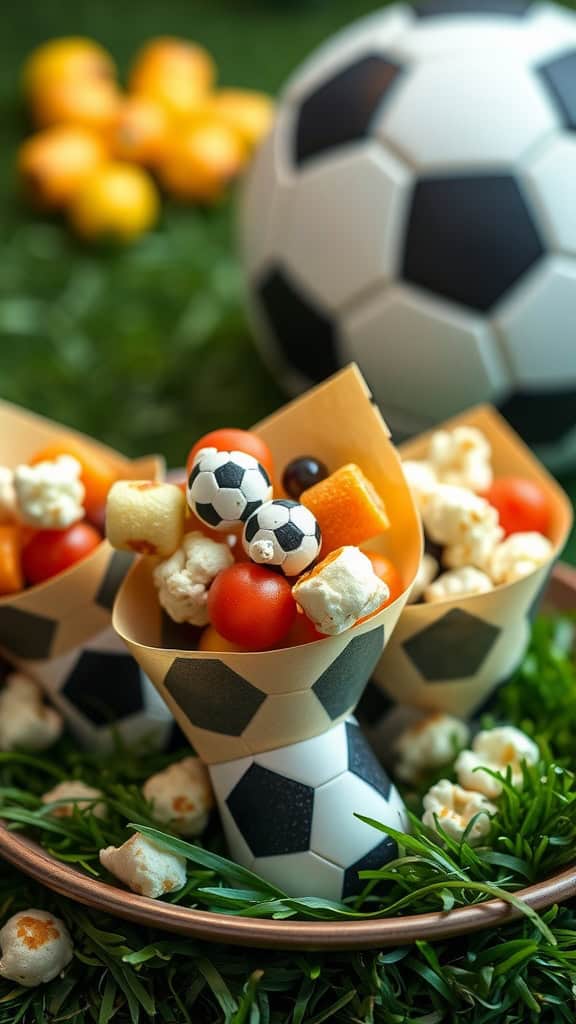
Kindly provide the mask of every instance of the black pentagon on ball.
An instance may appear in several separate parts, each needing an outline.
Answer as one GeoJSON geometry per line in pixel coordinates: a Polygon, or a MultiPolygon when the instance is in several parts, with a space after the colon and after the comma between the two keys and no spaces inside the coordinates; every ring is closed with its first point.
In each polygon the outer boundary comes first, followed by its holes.
{"type": "Polygon", "coordinates": [[[197,659],[175,658],[164,680],[165,687],[189,720],[195,727],[230,736],[240,736],[266,698],[265,694],[218,659],[197,659]]]}
{"type": "Polygon", "coordinates": [[[243,837],[255,857],[277,856],[306,851],[309,847],[313,813],[314,791],[308,786],[253,763],[228,796],[226,803],[243,837]]]}
{"type": "Polygon", "coordinates": [[[39,614],[30,612],[7,605],[0,608],[0,645],[7,653],[31,660],[40,660],[50,657],[53,642],[58,626],[58,622],[39,614]]]}
{"type": "Polygon", "coordinates": [[[251,542],[260,528],[257,512],[257,509],[246,522],[244,534],[244,538],[247,543],[251,542]]]}
{"type": "Polygon", "coordinates": [[[196,464],[193,468],[188,478],[188,488],[190,489],[198,476],[202,471],[199,464],[196,464]]]}
{"type": "Polygon", "coordinates": [[[367,882],[359,878],[358,873],[365,870],[378,870],[397,856],[397,843],[390,837],[386,837],[371,850],[347,869],[344,876],[342,898],[355,895],[364,888],[367,882]]]}
{"type": "Polygon", "coordinates": [[[356,704],[381,655],[384,644],[384,626],[379,626],[352,639],[338,656],[314,683],[312,690],[331,719],[335,720],[353,708],[356,704]]]}
{"type": "Polygon", "coordinates": [[[276,267],[267,272],[256,284],[255,295],[263,317],[278,346],[281,355],[286,363],[312,382],[319,382],[334,373],[339,367],[337,352],[335,326],[328,315],[322,311],[318,307],[291,278],[285,270],[276,267]]]}
{"type": "Polygon", "coordinates": [[[532,5],[532,0],[424,0],[413,4],[413,10],[418,18],[426,18],[455,15],[477,15],[481,14],[500,15],[517,18],[524,16],[532,5]]]}
{"type": "Polygon", "coordinates": [[[111,652],[84,650],[67,678],[60,693],[94,725],[99,727],[117,723],[142,710],[144,706],[140,671],[137,664],[130,655],[111,652]]]}
{"type": "Polygon", "coordinates": [[[246,503],[246,505],[240,517],[241,522],[247,522],[250,517],[261,507],[262,503],[260,500],[255,499],[246,503]]]}
{"type": "Polygon", "coordinates": [[[413,635],[403,643],[404,650],[424,680],[428,682],[449,682],[470,677],[477,673],[499,637],[500,629],[494,625],[459,608],[454,608],[429,626],[413,635]]]}
{"type": "Polygon", "coordinates": [[[244,468],[230,461],[214,470],[214,476],[219,487],[232,489],[241,487],[245,472],[244,468]]]}
{"type": "Polygon", "coordinates": [[[559,112],[565,127],[572,131],[576,130],[576,48],[551,60],[539,68],[543,81],[553,101],[559,112]]]}
{"type": "Polygon", "coordinates": [[[571,388],[551,391],[517,391],[500,403],[499,408],[504,416],[527,443],[533,445],[557,443],[566,435],[573,430],[576,424],[576,379],[571,388]]]}
{"type": "Polygon", "coordinates": [[[373,116],[389,96],[401,69],[398,64],[379,55],[369,54],[344,68],[306,97],[301,104],[295,125],[294,158],[297,165],[301,165],[312,158],[338,147],[367,137],[373,116]]]}
{"type": "Polygon", "coordinates": [[[198,517],[204,522],[215,527],[219,526],[223,520],[212,504],[208,503],[202,503],[194,502],[194,509],[198,517]]]}
{"type": "Polygon", "coordinates": [[[274,533],[279,544],[284,552],[297,551],[301,544],[304,535],[300,529],[291,522],[275,529],[274,533]]]}
{"type": "Polygon", "coordinates": [[[480,311],[488,311],[506,292],[543,254],[543,247],[528,205],[518,183],[512,176],[487,174],[478,176],[431,177],[418,180],[413,193],[404,246],[402,275],[405,280],[434,294],[480,311]]]}
{"type": "Polygon", "coordinates": [[[348,755],[348,768],[350,772],[363,780],[386,799],[390,796],[391,781],[373,752],[358,725],[351,722],[346,722],[346,732],[348,755]]]}

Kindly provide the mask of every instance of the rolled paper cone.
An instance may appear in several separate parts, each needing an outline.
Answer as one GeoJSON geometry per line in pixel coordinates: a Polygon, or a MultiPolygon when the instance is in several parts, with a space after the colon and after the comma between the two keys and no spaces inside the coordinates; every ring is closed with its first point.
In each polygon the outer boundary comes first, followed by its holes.
{"type": "Polygon", "coordinates": [[[175,729],[173,717],[152,683],[127,651],[125,645],[110,626],[102,632],[90,638],[80,647],[43,662],[28,662],[18,659],[17,667],[41,683],[48,699],[61,713],[69,729],[84,748],[103,752],[111,751],[118,740],[130,746],[146,743],[146,749],[163,750],[170,746],[175,729]]]}
{"type": "Polygon", "coordinates": [[[143,559],[134,565],[121,587],[114,608],[113,625],[168,704],[186,737],[206,764],[213,764],[288,745],[325,732],[352,712],[402,611],[421,557],[422,539],[418,515],[387,429],[356,366],[351,366],[253,428],[270,446],[278,472],[295,457],[310,452],[323,461],[331,471],[348,462],[357,463],[384,498],[392,527],[370,546],[392,558],[404,582],[404,591],[394,602],[346,632],[305,645],[271,651],[215,654],[190,649],[190,627],[171,628],[169,640],[153,583],[151,561],[143,559]]]}
{"type": "MultiPolygon", "coordinates": [[[[68,665],[71,672],[91,641],[97,650],[99,637],[111,627],[111,613],[116,592],[133,559],[130,553],[114,551],[105,538],[90,555],[62,573],[43,583],[0,598],[0,648],[9,661],[34,678],[55,698],[57,677],[64,686],[63,665],[68,665]]],[[[156,455],[131,461],[113,450],[75,431],[5,402],[0,402],[0,465],[12,468],[29,461],[39,451],[52,444],[80,443],[106,461],[121,478],[161,479],[164,472],[164,461],[156,455]]],[[[98,672],[93,681],[84,674],[84,699],[101,702],[102,677],[98,672]]],[[[78,716],[63,697],[58,703],[65,717],[78,734],[78,716]]],[[[79,730],[86,739],[86,730],[79,730]]]]}
{"type": "MultiPolygon", "coordinates": [[[[522,660],[530,634],[530,625],[546,588],[553,566],[564,546],[572,523],[572,509],[567,496],[495,409],[486,404],[467,411],[441,425],[438,429],[450,429],[461,425],[474,426],[483,432],[490,442],[495,478],[508,475],[534,480],[545,491],[551,511],[549,538],[553,545],[553,553],[548,563],[531,574],[507,585],[501,585],[486,593],[426,604],[407,604],[393,636],[374,673],[374,679],[391,701],[427,710],[438,710],[465,718],[482,708],[497,687],[507,680],[522,660]]],[[[400,446],[402,459],[421,459],[425,457],[431,432],[400,446]]]]}
{"type": "Polygon", "coordinates": [[[358,819],[354,814],[361,814],[399,831],[407,831],[407,817],[402,799],[372,752],[357,723],[351,718],[323,734],[286,747],[209,767],[210,774],[230,851],[235,860],[279,887],[289,895],[341,899],[357,894],[367,883],[358,877],[359,871],[379,868],[397,856],[397,844],[389,837],[358,819]]]}

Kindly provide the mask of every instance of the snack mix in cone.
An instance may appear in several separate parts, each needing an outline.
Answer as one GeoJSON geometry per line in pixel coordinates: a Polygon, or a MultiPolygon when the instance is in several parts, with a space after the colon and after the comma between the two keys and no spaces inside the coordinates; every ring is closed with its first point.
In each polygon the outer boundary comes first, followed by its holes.
{"type": "Polygon", "coordinates": [[[114,551],[102,535],[107,492],[117,478],[135,477],[156,478],[162,471],[162,461],[152,456],[132,462],[78,433],[1,401],[0,406],[0,649],[15,668],[39,682],[79,740],[90,747],[104,748],[112,744],[114,732],[132,741],[146,736],[163,744],[174,724],[152,686],[111,629],[111,611],[115,595],[134,554],[114,551]]]}
{"type": "Polygon", "coordinates": [[[121,481],[111,489],[107,510],[107,535],[118,548],[144,552],[121,586],[114,608],[114,627],[167,703],[199,756],[208,764],[231,851],[238,860],[292,892],[340,897],[359,885],[357,871],[393,858],[396,845],[353,816],[355,810],[400,830],[406,827],[402,802],[350,717],[398,619],[416,575],[421,555],[421,535],[416,508],[386,427],[354,365],[255,427],[252,433],[222,430],[202,438],[191,451],[184,485],[121,481]],[[346,533],[346,504],[350,515],[350,538],[346,533]]]}
{"type": "Polygon", "coordinates": [[[404,468],[423,520],[427,548],[415,584],[399,624],[373,675],[384,697],[384,703],[372,705],[373,736],[383,749],[402,721],[414,720],[414,710],[443,712],[465,718],[478,712],[521,662],[529,637],[530,625],[570,528],[572,515],[568,498],[519,438],[491,406],[479,406],[400,447],[404,468]]]}

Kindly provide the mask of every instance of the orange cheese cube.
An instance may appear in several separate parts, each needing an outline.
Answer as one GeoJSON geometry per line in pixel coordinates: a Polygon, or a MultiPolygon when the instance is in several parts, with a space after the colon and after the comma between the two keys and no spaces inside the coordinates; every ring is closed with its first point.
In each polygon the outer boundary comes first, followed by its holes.
{"type": "Polygon", "coordinates": [[[20,551],[20,531],[18,526],[1,526],[0,531],[0,595],[5,595],[15,593],[23,589],[24,585],[24,580],[21,566],[20,551]]]}
{"type": "Polygon", "coordinates": [[[342,546],[359,545],[387,530],[390,525],[383,500],[357,464],[351,463],[341,467],[329,476],[302,493],[300,500],[316,517],[322,532],[322,555],[342,546]]]}

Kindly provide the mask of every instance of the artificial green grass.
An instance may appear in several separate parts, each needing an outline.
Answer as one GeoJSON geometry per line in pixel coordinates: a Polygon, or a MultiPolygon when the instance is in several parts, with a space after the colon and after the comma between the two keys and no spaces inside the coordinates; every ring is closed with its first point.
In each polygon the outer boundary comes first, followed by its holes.
{"type": "MultiPolygon", "coordinates": [[[[214,947],[137,928],[66,903],[6,869],[0,875],[0,922],[17,910],[32,906],[49,909],[66,920],[74,939],[75,959],[61,978],[33,993],[0,981],[0,1024],[56,1024],[57,1020],[79,1024],[138,1024],[147,1020],[184,1024],[221,1021],[231,1024],[319,1024],[323,1020],[355,1024],[429,1024],[458,1020],[465,1014],[473,1024],[573,1021],[572,987],[576,985],[576,916],[571,908],[554,908],[539,916],[525,907],[522,919],[504,928],[433,945],[421,941],[413,946],[356,954],[294,954],[214,947]]],[[[414,815],[411,836],[398,835],[399,857],[379,871],[363,872],[366,887],[360,896],[343,904],[313,898],[295,899],[223,857],[223,839],[217,827],[206,834],[202,848],[158,831],[139,789],[143,779],[175,757],[121,750],[105,760],[81,751],[67,738],[48,756],[0,754],[0,815],[11,827],[26,828],[56,856],[90,873],[101,873],[96,852],[101,846],[126,840],[128,823],[188,860],[188,885],[169,900],[219,913],[276,918],[301,917],[337,921],[344,919],[446,910],[499,895],[518,907],[516,892],[573,860],[576,833],[576,761],[571,730],[558,728],[559,721],[573,719],[576,694],[574,619],[554,617],[536,622],[530,649],[517,675],[497,697],[491,713],[495,720],[519,723],[537,739],[544,760],[525,771],[521,791],[506,780],[486,845],[474,848],[446,837],[441,845],[414,815]],[[82,810],[71,818],[53,819],[38,797],[64,777],[77,777],[100,788],[109,814],[103,821],[82,810]],[[541,716],[542,679],[546,680],[547,716],[541,716]]],[[[430,780],[424,780],[410,803],[420,813],[420,798],[430,780]]]]}

